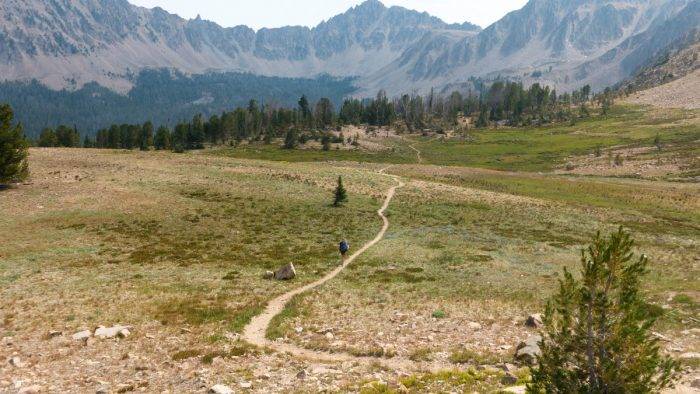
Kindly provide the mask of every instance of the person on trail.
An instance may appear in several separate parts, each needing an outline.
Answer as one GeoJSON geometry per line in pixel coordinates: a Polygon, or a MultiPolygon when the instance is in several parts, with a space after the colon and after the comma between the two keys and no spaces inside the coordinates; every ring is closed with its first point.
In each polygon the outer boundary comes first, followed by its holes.
{"type": "Polygon", "coordinates": [[[339,250],[343,258],[344,258],[349,250],[350,247],[348,242],[346,241],[348,240],[342,240],[339,245],[339,250]]]}

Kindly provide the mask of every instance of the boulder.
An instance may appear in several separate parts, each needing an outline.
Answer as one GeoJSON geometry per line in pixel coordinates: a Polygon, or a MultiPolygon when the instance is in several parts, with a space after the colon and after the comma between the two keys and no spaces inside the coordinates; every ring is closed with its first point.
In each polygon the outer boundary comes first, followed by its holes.
{"type": "Polygon", "coordinates": [[[296,276],[296,271],[294,265],[290,263],[278,269],[274,274],[274,279],[279,280],[290,280],[295,278],[296,276]]]}
{"type": "Polygon", "coordinates": [[[224,385],[218,384],[210,388],[209,392],[213,394],[233,394],[233,390],[229,387],[224,385]]]}
{"type": "Polygon", "coordinates": [[[118,326],[106,328],[108,327],[99,326],[95,331],[93,336],[104,339],[108,339],[118,337],[123,338],[130,335],[129,329],[132,327],[116,325],[118,326]]]}
{"type": "Polygon", "coordinates": [[[515,360],[523,363],[531,365],[535,363],[537,359],[541,354],[541,350],[538,343],[542,341],[542,336],[536,335],[530,337],[526,340],[518,345],[515,355],[515,360]]]}
{"type": "Polygon", "coordinates": [[[78,341],[87,341],[92,335],[91,331],[87,330],[85,330],[76,333],[72,335],[72,339],[78,341]]]}
{"type": "Polygon", "coordinates": [[[542,314],[530,314],[526,320],[525,325],[528,327],[535,328],[539,328],[543,325],[542,314]]]}

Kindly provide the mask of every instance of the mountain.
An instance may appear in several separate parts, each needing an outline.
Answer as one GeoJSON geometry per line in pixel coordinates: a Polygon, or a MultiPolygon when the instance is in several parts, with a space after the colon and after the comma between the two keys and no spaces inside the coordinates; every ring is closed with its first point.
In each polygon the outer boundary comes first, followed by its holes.
{"type": "Polygon", "coordinates": [[[410,86],[419,90],[460,83],[470,76],[486,78],[509,77],[528,83],[540,82],[565,91],[588,84],[599,89],[616,83],[628,76],[665,47],[692,34],[700,28],[699,0],[531,0],[521,9],[510,13],[478,34],[462,38],[443,32],[432,32],[424,36],[423,40],[379,72],[362,78],[358,83],[365,91],[370,92],[382,86],[410,86]]]}
{"type": "Polygon", "coordinates": [[[22,98],[38,92],[38,86],[54,91],[65,89],[59,119],[78,124],[84,119],[71,117],[80,105],[115,112],[104,116],[110,119],[133,113],[125,109],[145,105],[141,98],[168,92],[168,102],[154,101],[165,107],[139,111],[139,118],[161,114],[165,109],[178,108],[177,117],[186,117],[198,111],[213,111],[225,105],[240,104],[243,93],[258,93],[254,98],[292,103],[300,85],[340,100],[341,95],[369,96],[384,88],[390,95],[430,90],[469,89],[470,78],[492,79],[507,78],[528,84],[538,82],[566,91],[589,84],[598,90],[626,79],[677,43],[697,40],[700,29],[700,0],[531,0],[521,9],[512,12],[483,30],[473,24],[448,24],[433,16],[399,7],[387,7],[377,0],[369,0],[312,28],[293,26],[255,31],[245,26],[226,28],[200,18],[186,20],[162,10],[137,7],[124,0],[3,0],[0,4],[0,77],[0,99],[19,107],[17,112],[40,113],[39,104],[22,98]],[[93,98],[96,84],[132,101],[113,108],[98,104],[104,92],[93,98]],[[159,85],[144,82],[153,76],[149,69],[171,78],[157,78],[159,85]],[[269,81],[275,81],[284,89],[275,89],[269,81]]]}
{"type": "Polygon", "coordinates": [[[298,78],[327,74],[343,77],[367,75],[381,68],[407,50],[429,32],[447,31],[460,37],[472,36],[481,29],[471,24],[449,25],[432,16],[398,7],[387,8],[376,0],[370,0],[313,28],[299,27],[253,30],[244,26],[224,28],[200,18],[185,20],[159,8],[147,9],[134,6],[124,0],[4,0],[0,6],[0,73],[10,80],[35,78],[53,88],[78,87],[93,81],[122,92],[128,91],[133,85],[133,76],[145,68],[173,68],[186,73],[202,73],[216,71],[251,72],[261,75],[298,78]]]}

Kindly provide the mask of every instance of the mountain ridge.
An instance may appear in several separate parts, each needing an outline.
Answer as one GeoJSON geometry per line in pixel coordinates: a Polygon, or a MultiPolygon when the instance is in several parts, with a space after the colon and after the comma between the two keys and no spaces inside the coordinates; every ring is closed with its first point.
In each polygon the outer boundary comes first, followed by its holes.
{"type": "Polygon", "coordinates": [[[159,8],[149,9],[132,5],[126,0],[7,0],[0,5],[0,73],[9,81],[35,79],[54,89],[77,89],[92,81],[124,94],[131,90],[141,70],[166,68],[193,75],[215,72],[251,73],[262,76],[292,78],[312,78],[321,75],[356,79],[357,96],[373,95],[381,89],[394,94],[460,85],[472,77],[491,79],[502,77],[521,81],[526,84],[537,82],[567,91],[585,84],[600,88],[614,84],[626,78],[665,47],[700,29],[700,0],[533,0],[484,29],[471,24],[449,24],[434,16],[400,7],[387,7],[378,0],[368,0],[313,27],[291,26],[254,30],[246,26],[223,27],[199,17],[187,20],[159,8]]]}

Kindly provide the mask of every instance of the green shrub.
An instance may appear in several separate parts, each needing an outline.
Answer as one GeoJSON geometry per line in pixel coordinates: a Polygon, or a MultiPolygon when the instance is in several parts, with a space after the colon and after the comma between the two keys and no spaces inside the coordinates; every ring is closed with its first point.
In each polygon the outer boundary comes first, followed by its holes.
{"type": "Polygon", "coordinates": [[[647,273],[648,259],[643,255],[635,260],[632,252],[633,240],[621,229],[606,239],[598,233],[587,250],[582,251],[581,279],[576,279],[566,269],[558,292],[548,303],[544,318],[544,329],[538,366],[533,372],[533,383],[527,388],[530,393],[552,392],[563,393],[642,393],[657,392],[672,385],[678,376],[679,365],[670,358],[660,355],[658,339],[653,336],[651,330],[659,315],[659,308],[655,308],[646,302],[640,288],[642,277],[647,273]]]}

